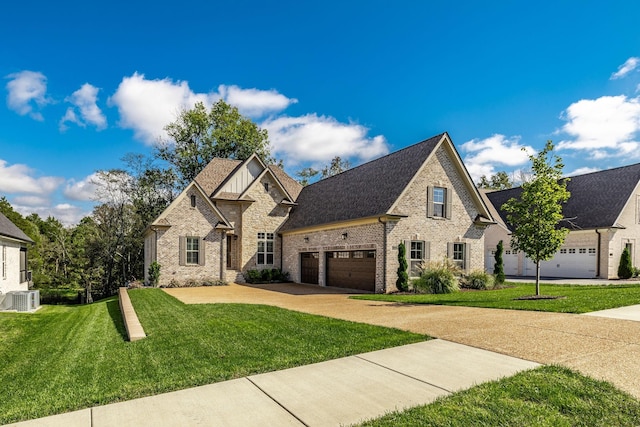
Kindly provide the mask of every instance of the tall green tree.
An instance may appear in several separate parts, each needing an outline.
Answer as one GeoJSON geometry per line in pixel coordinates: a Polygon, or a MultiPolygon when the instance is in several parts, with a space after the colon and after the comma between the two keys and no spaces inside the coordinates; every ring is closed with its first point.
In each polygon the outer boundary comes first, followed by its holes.
{"type": "Polygon", "coordinates": [[[552,141],[547,141],[544,148],[536,155],[529,155],[532,166],[532,179],[522,184],[522,191],[519,199],[514,198],[510,199],[500,208],[507,212],[507,218],[512,228],[511,248],[522,251],[536,263],[536,295],[540,295],[540,261],[551,259],[563,243],[569,230],[558,225],[563,218],[562,206],[570,198],[570,194],[566,187],[568,178],[562,179],[562,171],[564,166],[560,157],[553,153],[554,147],[552,141]]]}
{"type": "Polygon", "coordinates": [[[496,284],[501,285],[505,282],[505,277],[503,259],[503,242],[504,241],[500,240],[497,245],[494,257],[495,262],[494,265],[494,273],[496,284]]]}
{"type": "Polygon", "coordinates": [[[338,156],[337,156],[332,159],[330,163],[322,169],[321,174],[321,179],[324,179],[336,175],[345,171],[349,169],[351,165],[349,161],[338,156]]]}
{"type": "Polygon", "coordinates": [[[625,247],[621,255],[620,262],[618,268],[618,277],[622,279],[628,279],[632,277],[634,273],[631,257],[628,247],[625,247]]]}
{"type": "Polygon", "coordinates": [[[398,246],[398,261],[399,265],[397,271],[397,277],[396,286],[399,291],[406,292],[409,286],[408,281],[408,275],[407,268],[408,270],[408,265],[406,257],[406,249],[405,244],[401,242],[398,246]]]}
{"type": "Polygon", "coordinates": [[[176,175],[178,188],[182,189],[191,182],[202,169],[215,157],[244,160],[255,152],[263,160],[268,163],[272,163],[267,131],[258,127],[253,121],[241,115],[236,107],[227,104],[224,100],[219,100],[208,111],[203,103],[199,102],[191,110],[183,110],[174,122],[168,124],[165,129],[170,138],[157,144],[155,153],[156,157],[167,162],[176,175]]]}
{"type": "Polygon", "coordinates": [[[508,174],[504,171],[499,171],[488,179],[485,175],[481,176],[480,180],[477,184],[478,188],[493,190],[499,190],[508,189],[513,187],[513,183],[508,174]]]}

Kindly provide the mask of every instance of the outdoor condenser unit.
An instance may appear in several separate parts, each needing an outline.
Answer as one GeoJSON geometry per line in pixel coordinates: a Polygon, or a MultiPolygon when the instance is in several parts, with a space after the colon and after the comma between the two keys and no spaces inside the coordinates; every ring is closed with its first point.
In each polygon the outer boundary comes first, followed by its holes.
{"type": "Polygon", "coordinates": [[[40,305],[39,290],[32,290],[28,291],[24,291],[12,292],[13,296],[13,309],[19,312],[30,311],[36,310],[40,305]]]}

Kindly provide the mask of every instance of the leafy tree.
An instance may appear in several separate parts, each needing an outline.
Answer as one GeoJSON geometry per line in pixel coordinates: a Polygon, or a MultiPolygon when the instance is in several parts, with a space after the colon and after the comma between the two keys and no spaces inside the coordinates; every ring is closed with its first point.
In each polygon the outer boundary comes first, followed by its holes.
{"type": "Polygon", "coordinates": [[[308,167],[296,172],[296,176],[299,177],[298,182],[303,186],[307,186],[313,178],[314,178],[321,172],[311,167],[308,167]]]}
{"type": "Polygon", "coordinates": [[[509,176],[506,172],[500,171],[493,175],[489,179],[484,175],[482,176],[477,184],[478,188],[493,190],[501,190],[511,188],[513,187],[513,183],[509,176]]]}
{"type": "Polygon", "coordinates": [[[633,277],[634,271],[630,254],[628,247],[625,247],[622,253],[618,269],[618,277],[622,279],[627,279],[633,277]]]}
{"type": "Polygon", "coordinates": [[[406,292],[408,289],[408,274],[407,270],[408,268],[408,264],[406,258],[406,249],[405,244],[401,242],[398,246],[398,260],[399,266],[397,272],[398,277],[396,282],[396,286],[399,291],[406,292]]]}
{"type": "Polygon", "coordinates": [[[500,240],[497,245],[494,257],[495,262],[494,267],[494,273],[496,284],[500,285],[504,283],[505,279],[504,269],[503,262],[503,242],[504,241],[500,240]]]}
{"type": "Polygon", "coordinates": [[[167,162],[176,175],[178,188],[182,189],[191,182],[202,169],[215,157],[244,160],[256,152],[266,163],[271,163],[270,148],[267,131],[258,127],[255,123],[240,114],[237,108],[227,104],[223,99],[213,105],[209,112],[203,103],[199,102],[191,110],[183,110],[175,121],[167,125],[165,129],[170,137],[170,141],[162,141],[156,145],[156,157],[167,162]]]}
{"type": "Polygon", "coordinates": [[[570,194],[566,188],[567,178],[561,180],[563,165],[561,158],[553,153],[554,145],[548,140],[545,146],[537,155],[529,155],[532,166],[533,177],[531,181],[523,183],[522,192],[519,199],[514,198],[510,199],[500,208],[507,212],[507,218],[513,230],[511,241],[511,247],[516,250],[521,250],[536,263],[536,295],[540,295],[539,277],[540,273],[540,261],[551,259],[562,244],[569,230],[564,227],[559,227],[559,222],[563,219],[562,206],[569,198],[570,194]]]}
{"type": "Polygon", "coordinates": [[[321,172],[321,179],[323,179],[336,175],[349,169],[351,165],[349,161],[345,159],[344,161],[340,156],[336,156],[331,160],[330,164],[324,167],[321,172]]]}

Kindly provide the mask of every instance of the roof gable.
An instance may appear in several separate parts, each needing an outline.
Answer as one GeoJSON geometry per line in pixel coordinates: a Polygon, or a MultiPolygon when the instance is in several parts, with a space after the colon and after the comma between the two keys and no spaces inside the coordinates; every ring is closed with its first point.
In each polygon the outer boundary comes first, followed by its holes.
{"type": "Polygon", "coordinates": [[[378,216],[388,214],[408,186],[440,144],[444,142],[450,146],[449,151],[458,162],[463,174],[474,189],[481,209],[490,218],[488,211],[473,184],[447,134],[443,133],[428,139],[336,175],[322,180],[303,188],[297,199],[297,205],[280,231],[286,231],[323,224],[378,216]]]}
{"type": "Polygon", "coordinates": [[[27,236],[27,235],[2,213],[0,213],[0,236],[2,236],[10,238],[29,243],[33,243],[32,239],[27,236]]]}
{"type": "MultiPolygon", "coordinates": [[[[572,194],[563,208],[563,216],[569,220],[563,222],[564,226],[572,230],[584,229],[607,228],[616,226],[618,219],[629,200],[640,180],[640,163],[627,166],[571,177],[567,184],[567,190],[572,194]]],[[[521,187],[487,193],[487,197],[499,213],[504,223],[508,224],[505,212],[501,210],[501,206],[513,197],[518,198],[522,191],[521,187]]]]}
{"type": "Polygon", "coordinates": [[[219,158],[215,158],[210,161],[200,173],[196,176],[195,180],[207,195],[209,197],[211,197],[227,179],[243,162],[236,160],[219,158]]]}

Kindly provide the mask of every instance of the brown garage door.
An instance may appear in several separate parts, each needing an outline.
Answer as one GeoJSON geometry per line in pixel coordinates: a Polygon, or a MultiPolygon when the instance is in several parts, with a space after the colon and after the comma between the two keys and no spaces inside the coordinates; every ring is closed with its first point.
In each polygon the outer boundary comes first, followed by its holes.
{"type": "Polygon", "coordinates": [[[349,288],[375,292],[376,251],[335,251],[327,253],[327,286],[349,288]]]}
{"type": "Polygon", "coordinates": [[[301,282],[311,284],[319,284],[319,252],[309,252],[307,253],[301,253],[301,282]]]}

